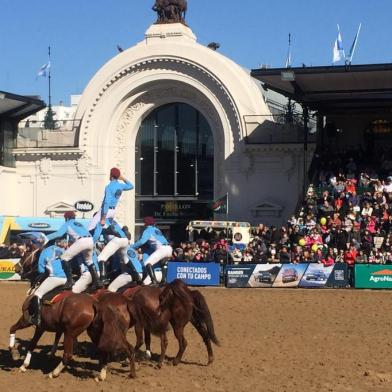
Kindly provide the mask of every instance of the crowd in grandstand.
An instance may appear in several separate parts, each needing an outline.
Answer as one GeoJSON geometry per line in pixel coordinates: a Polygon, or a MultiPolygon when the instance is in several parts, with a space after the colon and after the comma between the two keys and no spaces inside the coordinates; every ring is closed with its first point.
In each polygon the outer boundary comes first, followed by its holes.
{"type": "MultiPolygon", "coordinates": [[[[357,152],[333,154],[329,151],[319,155],[317,159],[318,177],[308,191],[301,211],[297,216],[290,219],[287,225],[278,228],[261,224],[254,232],[253,240],[242,250],[221,239],[212,244],[202,240],[189,243],[182,243],[176,250],[175,258],[186,261],[216,261],[233,263],[293,263],[310,262],[321,263],[327,266],[340,262],[344,262],[350,265],[357,263],[392,263],[392,177],[390,169],[380,165],[378,159],[369,154],[357,152]]],[[[380,156],[381,163],[387,161],[380,156]]]]}

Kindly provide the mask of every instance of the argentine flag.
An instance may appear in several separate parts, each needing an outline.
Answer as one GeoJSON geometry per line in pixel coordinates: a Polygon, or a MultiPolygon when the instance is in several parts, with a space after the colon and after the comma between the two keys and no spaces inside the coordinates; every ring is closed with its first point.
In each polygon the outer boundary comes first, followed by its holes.
{"type": "Polygon", "coordinates": [[[46,77],[47,75],[47,71],[50,69],[51,65],[50,60],[49,62],[43,65],[39,70],[37,76],[39,76],[46,77]]]}
{"type": "Polygon", "coordinates": [[[338,35],[334,45],[333,52],[333,63],[335,63],[340,61],[343,59],[345,59],[345,55],[343,47],[342,37],[340,32],[339,25],[338,27],[338,35]]]}

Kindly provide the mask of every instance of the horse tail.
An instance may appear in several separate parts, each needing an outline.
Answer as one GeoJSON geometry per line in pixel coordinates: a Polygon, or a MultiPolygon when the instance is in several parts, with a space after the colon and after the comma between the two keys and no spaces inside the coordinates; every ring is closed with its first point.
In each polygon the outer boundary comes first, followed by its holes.
{"type": "Polygon", "coordinates": [[[205,299],[203,295],[197,290],[191,291],[193,299],[194,306],[193,310],[192,319],[192,323],[198,324],[200,325],[205,324],[209,338],[215,345],[220,346],[220,343],[215,333],[213,321],[212,317],[205,299]]]}

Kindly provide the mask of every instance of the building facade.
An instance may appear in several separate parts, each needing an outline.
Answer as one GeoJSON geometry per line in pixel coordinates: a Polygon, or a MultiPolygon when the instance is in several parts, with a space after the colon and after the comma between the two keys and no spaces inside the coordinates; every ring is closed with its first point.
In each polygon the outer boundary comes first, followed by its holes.
{"type": "MultiPolygon", "coordinates": [[[[20,146],[13,151],[17,160],[16,168],[0,174],[0,180],[10,191],[0,195],[0,214],[36,216],[55,215],[72,206],[79,200],[88,200],[99,209],[110,168],[117,165],[136,186],[134,191],[124,193],[117,211],[118,220],[133,229],[145,215],[154,215],[162,226],[178,239],[190,219],[212,219],[213,215],[209,207],[211,201],[227,193],[229,197],[229,219],[255,223],[264,222],[279,224],[293,212],[302,189],[305,162],[309,162],[313,152],[311,145],[305,157],[303,145],[292,139],[293,129],[275,123],[259,84],[246,70],[223,55],[198,43],[191,29],[180,23],[152,25],[146,32],[144,40],[113,58],[98,71],[83,92],[74,120],[75,127],[59,136],[59,132],[48,132],[36,148],[30,145],[20,146]]],[[[215,219],[226,219],[224,215],[215,219]]]]}

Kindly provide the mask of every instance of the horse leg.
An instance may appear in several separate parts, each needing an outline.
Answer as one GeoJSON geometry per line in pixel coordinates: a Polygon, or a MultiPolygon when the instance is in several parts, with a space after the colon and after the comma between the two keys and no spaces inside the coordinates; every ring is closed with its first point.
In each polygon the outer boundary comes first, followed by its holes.
{"type": "Polygon", "coordinates": [[[184,336],[184,326],[178,326],[174,325],[173,327],[174,333],[178,341],[179,345],[179,350],[174,360],[173,361],[173,365],[176,366],[180,363],[185,350],[187,346],[187,342],[184,336]]]}
{"type": "Polygon", "coordinates": [[[34,335],[28,347],[28,349],[24,362],[20,368],[19,369],[22,373],[26,372],[26,371],[30,364],[32,353],[36,347],[37,344],[44,332],[44,330],[40,328],[36,328],[34,335]]]}
{"type": "Polygon", "coordinates": [[[161,353],[158,364],[158,368],[161,368],[165,357],[166,351],[168,345],[168,341],[167,336],[165,331],[160,337],[161,339],[161,353]]]}
{"type": "Polygon", "coordinates": [[[195,320],[192,319],[191,322],[192,324],[196,329],[202,338],[206,346],[208,354],[208,365],[212,364],[214,360],[213,352],[210,338],[207,329],[200,323],[195,320]]]}
{"type": "Polygon", "coordinates": [[[135,325],[136,343],[135,347],[135,351],[139,351],[141,346],[143,345],[143,328],[139,325],[135,325]]]}
{"type": "Polygon", "coordinates": [[[71,359],[72,359],[73,353],[74,336],[72,336],[69,332],[65,332],[64,337],[64,351],[62,359],[58,366],[54,369],[54,371],[49,374],[49,378],[57,378],[65,367],[66,367],[71,359]]]}
{"type": "Polygon", "coordinates": [[[25,320],[24,316],[22,315],[18,321],[10,328],[9,333],[10,333],[9,348],[12,358],[14,361],[18,361],[20,359],[20,355],[18,350],[15,346],[16,331],[24,329],[32,325],[31,324],[30,322],[25,320]]]}
{"type": "Polygon", "coordinates": [[[108,358],[107,353],[101,352],[99,354],[99,375],[95,379],[96,382],[105,381],[107,376],[107,362],[108,364],[107,356],[108,358]]]}
{"type": "Polygon", "coordinates": [[[55,339],[49,355],[50,358],[54,358],[57,351],[60,339],[62,335],[62,332],[56,332],[55,339]]]}
{"type": "Polygon", "coordinates": [[[151,359],[152,356],[151,351],[151,334],[149,330],[148,329],[144,329],[144,337],[146,349],[146,355],[148,359],[151,359]]]}
{"type": "Polygon", "coordinates": [[[132,346],[127,340],[125,340],[126,348],[129,361],[130,365],[130,369],[129,378],[136,378],[135,361],[135,351],[132,346]]]}

